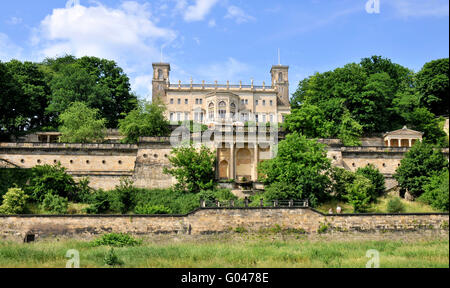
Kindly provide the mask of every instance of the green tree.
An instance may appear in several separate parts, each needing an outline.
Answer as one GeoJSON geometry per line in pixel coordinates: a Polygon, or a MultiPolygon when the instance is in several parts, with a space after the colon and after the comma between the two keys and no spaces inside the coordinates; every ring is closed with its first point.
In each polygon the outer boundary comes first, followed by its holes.
{"type": "Polygon", "coordinates": [[[104,119],[99,119],[99,114],[98,110],[89,108],[87,105],[81,102],[73,102],[59,117],[61,125],[59,129],[62,135],[61,140],[62,142],[81,143],[100,142],[104,139],[106,132],[105,124],[106,120],[104,119]]]}
{"type": "Polygon", "coordinates": [[[21,90],[19,89],[19,85],[8,68],[8,66],[0,62],[0,135],[0,139],[9,140],[10,135],[19,136],[21,131],[23,131],[26,122],[24,116],[22,105],[27,106],[27,101],[21,90]]]}
{"type": "Polygon", "coordinates": [[[363,127],[355,120],[352,117],[348,110],[345,111],[342,117],[341,123],[339,127],[339,132],[338,136],[339,138],[345,146],[361,146],[361,142],[360,138],[363,132],[363,127]]]}
{"type": "Polygon", "coordinates": [[[14,188],[10,188],[4,196],[3,194],[3,202],[1,206],[0,207],[0,214],[20,214],[24,213],[27,200],[30,197],[21,189],[16,187],[14,188]]]}
{"type": "Polygon", "coordinates": [[[430,205],[434,208],[443,211],[449,211],[449,169],[445,169],[441,173],[431,176],[430,180],[428,184],[424,185],[424,193],[420,196],[419,200],[425,202],[430,205]]]}
{"type": "Polygon", "coordinates": [[[124,73],[123,69],[119,67],[115,61],[93,57],[89,57],[85,56],[77,60],[77,63],[87,71],[90,75],[95,77],[97,85],[100,85],[107,88],[109,92],[110,101],[105,101],[105,103],[111,105],[102,105],[102,117],[106,118],[108,128],[116,128],[120,119],[124,118],[125,115],[136,108],[138,103],[136,94],[131,93],[131,86],[128,76],[124,73]]]}
{"type": "Polygon", "coordinates": [[[327,157],[327,153],[324,145],[314,140],[309,140],[304,136],[296,132],[287,135],[285,140],[281,141],[278,146],[278,152],[276,158],[262,162],[259,167],[259,173],[264,175],[261,180],[271,189],[271,187],[286,187],[283,191],[284,195],[276,195],[281,199],[308,200],[313,207],[323,202],[328,197],[327,190],[330,183],[328,175],[331,163],[327,157]]]}
{"type": "Polygon", "coordinates": [[[407,190],[413,197],[418,197],[422,195],[424,191],[424,186],[428,184],[431,176],[441,172],[444,169],[448,167],[448,162],[442,152],[438,149],[434,149],[432,145],[420,142],[418,142],[406,153],[405,157],[401,160],[401,164],[394,175],[394,177],[398,182],[401,189],[401,194],[404,194],[407,190]]]}
{"type": "Polygon", "coordinates": [[[172,168],[164,168],[164,173],[175,177],[177,181],[176,188],[186,192],[197,193],[203,190],[209,190],[215,188],[215,163],[216,157],[215,153],[205,146],[198,149],[191,145],[192,146],[174,148],[169,158],[172,168]]]}
{"type": "Polygon", "coordinates": [[[423,141],[430,144],[436,144],[442,146],[440,147],[448,146],[448,138],[445,132],[440,128],[439,122],[443,120],[443,118],[436,118],[434,114],[427,109],[428,108],[417,108],[412,112],[405,115],[406,123],[412,128],[416,130],[420,131],[424,133],[423,137],[423,141]]]}
{"type": "Polygon", "coordinates": [[[138,108],[132,111],[123,119],[119,121],[119,130],[121,134],[126,136],[123,142],[130,143],[137,143],[140,137],[156,137],[167,136],[170,132],[169,123],[164,115],[165,110],[165,106],[158,102],[151,103],[143,102],[138,108]]]}
{"type": "Polygon", "coordinates": [[[287,116],[285,124],[284,124],[288,131],[293,132],[297,132],[309,138],[327,138],[329,134],[329,126],[332,124],[325,120],[324,114],[319,107],[310,104],[306,104],[298,108],[293,110],[291,114],[287,116]]]}
{"type": "Polygon", "coordinates": [[[45,195],[45,196],[42,203],[42,206],[45,210],[54,214],[66,214],[68,210],[68,199],[66,198],[61,197],[57,195],[51,194],[53,193],[49,193],[45,195]]]}
{"type": "Polygon", "coordinates": [[[450,94],[449,85],[449,58],[445,58],[436,60],[426,63],[417,75],[417,81],[418,83],[417,88],[421,95],[420,101],[422,106],[428,108],[433,113],[437,115],[449,115],[449,92],[450,94]]]}
{"type": "Polygon", "coordinates": [[[339,200],[346,200],[345,196],[347,193],[347,185],[354,182],[356,175],[356,174],[343,168],[342,168],[334,166],[331,169],[331,181],[332,195],[335,197],[339,200]]]}
{"type": "Polygon", "coordinates": [[[370,180],[374,187],[373,192],[375,193],[370,195],[369,196],[371,197],[371,201],[375,201],[376,199],[384,194],[386,189],[385,184],[385,178],[381,172],[372,164],[370,164],[365,167],[357,169],[356,174],[362,175],[363,176],[370,180]]]}
{"type": "Polygon", "coordinates": [[[353,183],[349,183],[346,188],[347,192],[345,196],[354,209],[354,212],[358,213],[362,213],[367,211],[370,205],[371,197],[374,193],[374,186],[369,179],[361,175],[357,174],[355,179],[353,183]]]}

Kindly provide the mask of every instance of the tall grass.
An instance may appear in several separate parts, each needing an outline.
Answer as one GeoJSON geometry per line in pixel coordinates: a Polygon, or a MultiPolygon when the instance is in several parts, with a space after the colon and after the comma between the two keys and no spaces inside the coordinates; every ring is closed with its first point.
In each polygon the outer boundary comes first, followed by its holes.
{"type": "MultiPolygon", "coordinates": [[[[270,239],[270,237],[253,239],[243,237],[236,246],[236,240],[223,239],[217,240],[212,239],[198,242],[191,241],[182,243],[174,242],[155,243],[145,242],[140,246],[115,248],[116,255],[125,263],[122,267],[179,268],[255,268],[270,267],[274,268],[297,267],[347,267],[364,268],[368,260],[366,256],[367,250],[374,249],[380,251],[380,267],[449,267],[449,239],[437,240],[397,241],[393,240],[373,241],[321,241],[304,239],[297,240],[293,239],[285,241],[270,239]]],[[[58,242],[41,242],[30,244],[0,242],[0,267],[65,267],[67,260],[65,256],[67,250],[76,248],[80,253],[80,261],[81,267],[105,267],[104,258],[110,248],[106,246],[94,247],[87,242],[73,241],[62,241],[58,242]]]]}

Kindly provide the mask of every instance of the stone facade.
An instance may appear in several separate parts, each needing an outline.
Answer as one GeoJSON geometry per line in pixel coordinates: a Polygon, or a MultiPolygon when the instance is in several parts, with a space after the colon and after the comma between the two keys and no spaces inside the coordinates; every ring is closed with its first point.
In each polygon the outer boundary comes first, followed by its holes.
{"type": "Polygon", "coordinates": [[[252,121],[260,123],[278,123],[283,122],[286,115],[290,114],[288,66],[278,65],[272,67],[271,72],[272,83],[268,85],[263,82],[263,86],[255,86],[252,79],[251,85],[243,85],[241,80],[240,85],[226,84],[218,84],[217,80],[214,84],[207,84],[203,81],[199,84],[189,83],[191,84],[170,83],[170,63],[153,63],[153,101],[160,100],[167,106],[167,118],[173,123],[191,120],[198,123],[213,125],[219,122],[226,121],[243,124],[248,121],[252,121]]]}
{"type": "Polygon", "coordinates": [[[38,238],[55,237],[64,237],[89,239],[100,234],[115,232],[116,233],[129,233],[135,235],[148,236],[160,234],[201,235],[231,232],[240,226],[250,232],[254,232],[279,226],[283,229],[289,229],[306,233],[315,234],[321,232],[357,232],[373,233],[396,232],[419,232],[448,233],[449,214],[398,214],[336,215],[325,215],[310,208],[253,208],[251,209],[200,209],[187,215],[144,216],[132,215],[114,216],[110,215],[98,216],[29,216],[25,215],[17,216],[0,216],[0,238],[18,241],[23,241],[26,236],[32,234],[38,238]]]}
{"type": "MultiPolygon", "coordinates": [[[[170,166],[168,157],[173,149],[168,139],[144,138],[145,142],[138,145],[118,144],[74,144],[52,143],[0,143],[0,167],[9,168],[17,167],[22,168],[31,168],[38,165],[61,163],[75,178],[90,177],[92,188],[112,189],[119,184],[121,177],[132,177],[137,187],[144,188],[169,188],[175,183],[175,179],[163,173],[163,169],[170,166]]],[[[231,146],[218,139],[212,141],[212,147],[217,153],[217,178],[242,180],[245,176],[246,180],[257,180],[257,167],[260,162],[272,158],[272,146],[270,142],[254,144],[255,142],[247,137],[240,141],[238,135],[234,135],[231,146]]],[[[392,177],[409,148],[381,147],[342,147],[330,145],[328,149],[328,156],[332,161],[333,165],[353,171],[372,163],[387,177],[390,189],[395,186],[392,177]]],[[[442,151],[449,158],[449,149],[447,148],[442,151]]]]}

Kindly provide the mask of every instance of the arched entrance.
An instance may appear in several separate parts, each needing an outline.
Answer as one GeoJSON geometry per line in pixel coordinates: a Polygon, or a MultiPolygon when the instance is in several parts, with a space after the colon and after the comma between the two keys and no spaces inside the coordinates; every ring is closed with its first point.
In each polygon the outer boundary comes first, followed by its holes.
{"type": "Polygon", "coordinates": [[[220,162],[219,167],[219,178],[222,179],[229,179],[229,165],[228,161],[224,160],[220,162]]]}

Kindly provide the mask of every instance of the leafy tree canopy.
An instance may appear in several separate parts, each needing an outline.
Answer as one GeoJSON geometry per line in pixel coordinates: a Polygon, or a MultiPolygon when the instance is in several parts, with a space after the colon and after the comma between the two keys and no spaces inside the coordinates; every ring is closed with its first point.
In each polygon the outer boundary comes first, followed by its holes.
{"type": "Polygon", "coordinates": [[[440,150],[441,149],[436,149],[431,145],[426,143],[418,142],[406,153],[404,160],[403,158],[400,166],[396,171],[394,177],[398,182],[401,189],[401,193],[403,194],[407,191],[416,198],[422,195],[424,191],[424,186],[430,182],[430,177],[441,172],[448,167],[448,161],[440,150]]]}
{"type": "Polygon", "coordinates": [[[105,123],[106,119],[99,119],[99,110],[90,108],[83,102],[73,102],[59,117],[61,125],[60,127],[61,135],[61,141],[71,143],[81,143],[100,142],[103,140],[106,133],[105,123]]]}
{"type": "Polygon", "coordinates": [[[260,174],[263,175],[262,180],[268,187],[283,187],[283,195],[273,195],[272,200],[276,200],[276,196],[280,200],[287,199],[308,200],[313,207],[323,202],[327,197],[327,189],[330,183],[328,174],[331,164],[323,144],[313,140],[309,140],[304,136],[296,132],[287,135],[285,140],[281,141],[278,146],[278,152],[276,158],[262,162],[259,167],[260,174]]]}
{"type": "Polygon", "coordinates": [[[160,137],[169,135],[170,131],[169,124],[164,114],[165,110],[165,106],[158,102],[150,103],[146,102],[142,102],[139,107],[132,111],[123,119],[119,121],[119,129],[122,135],[126,136],[123,142],[130,143],[137,143],[140,136],[141,137],[160,137]]]}
{"type": "Polygon", "coordinates": [[[215,153],[205,146],[203,146],[199,150],[192,146],[173,148],[172,155],[168,158],[173,168],[165,168],[163,173],[174,176],[178,182],[176,188],[182,191],[186,191],[192,193],[197,193],[203,190],[212,190],[215,186],[215,163],[216,157],[215,153]]]}

